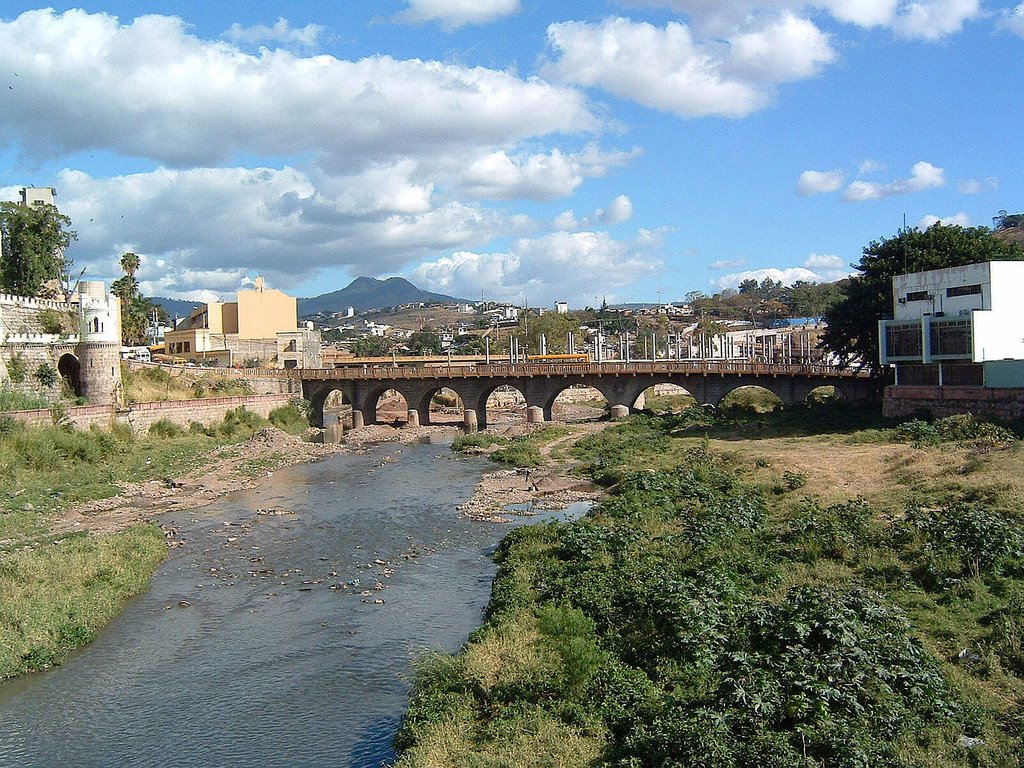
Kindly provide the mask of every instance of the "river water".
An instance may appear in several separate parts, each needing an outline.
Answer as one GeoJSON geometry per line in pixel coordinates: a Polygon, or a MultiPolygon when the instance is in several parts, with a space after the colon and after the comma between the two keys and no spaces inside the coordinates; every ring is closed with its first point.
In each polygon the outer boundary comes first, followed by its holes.
{"type": "Polygon", "coordinates": [[[282,469],[250,491],[240,492],[208,508],[167,515],[162,522],[178,527],[183,546],[172,550],[146,594],[134,600],[98,637],[59,668],[0,685],[0,768],[71,766],[377,766],[394,758],[390,743],[406,704],[413,659],[426,649],[455,652],[479,623],[495,570],[490,554],[510,525],[468,521],[457,514],[456,505],[469,497],[486,464],[480,459],[455,458],[446,445],[382,446],[361,455],[339,455],[321,462],[282,469]],[[294,511],[295,515],[256,515],[257,508],[294,511]]]}

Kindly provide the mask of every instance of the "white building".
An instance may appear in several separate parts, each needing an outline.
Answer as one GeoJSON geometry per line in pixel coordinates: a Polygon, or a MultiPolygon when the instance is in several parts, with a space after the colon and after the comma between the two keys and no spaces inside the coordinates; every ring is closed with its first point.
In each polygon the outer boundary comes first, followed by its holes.
{"type": "Polygon", "coordinates": [[[994,261],[900,275],[892,280],[894,319],[879,321],[880,363],[895,366],[897,385],[966,385],[994,387],[1024,387],[1024,262],[994,261]]]}
{"type": "Polygon", "coordinates": [[[554,306],[557,313],[558,314],[564,315],[568,313],[568,303],[564,301],[556,301],[554,306]]]}

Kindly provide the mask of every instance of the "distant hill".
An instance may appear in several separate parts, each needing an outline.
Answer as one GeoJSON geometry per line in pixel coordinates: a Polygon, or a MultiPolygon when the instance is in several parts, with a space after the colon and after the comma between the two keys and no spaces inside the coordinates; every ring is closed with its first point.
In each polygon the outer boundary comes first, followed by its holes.
{"type": "Polygon", "coordinates": [[[203,302],[183,300],[163,297],[149,297],[150,301],[164,308],[173,321],[174,316],[181,318],[188,317],[194,309],[202,306],[203,302]]]}
{"type": "Polygon", "coordinates": [[[298,304],[299,316],[308,316],[323,312],[334,312],[343,311],[351,305],[358,311],[386,308],[411,303],[453,303],[466,301],[453,297],[421,290],[404,278],[393,277],[382,280],[369,277],[358,277],[343,289],[310,298],[300,298],[298,304]]]}

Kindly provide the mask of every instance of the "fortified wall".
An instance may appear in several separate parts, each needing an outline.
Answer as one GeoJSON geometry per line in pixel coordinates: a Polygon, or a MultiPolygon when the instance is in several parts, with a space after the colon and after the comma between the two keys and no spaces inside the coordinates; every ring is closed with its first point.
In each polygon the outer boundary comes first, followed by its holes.
{"type": "Polygon", "coordinates": [[[107,293],[102,282],[83,282],[68,302],[0,294],[0,386],[24,392],[40,393],[55,400],[63,385],[92,405],[114,405],[122,400],[120,369],[121,324],[120,301],[116,296],[107,293]]]}

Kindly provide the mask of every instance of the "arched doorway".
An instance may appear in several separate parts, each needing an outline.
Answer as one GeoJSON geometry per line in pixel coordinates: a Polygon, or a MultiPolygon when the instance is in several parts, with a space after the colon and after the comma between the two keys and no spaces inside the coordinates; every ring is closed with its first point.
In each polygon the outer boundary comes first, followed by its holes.
{"type": "Polygon", "coordinates": [[[81,382],[80,377],[80,362],[74,355],[67,353],[59,357],[58,366],[58,373],[69,389],[78,397],[82,396],[81,382]]]}

